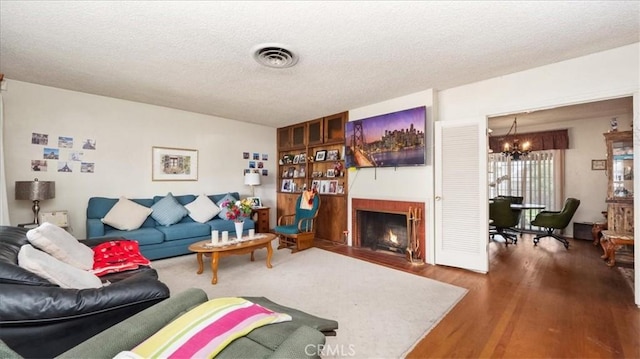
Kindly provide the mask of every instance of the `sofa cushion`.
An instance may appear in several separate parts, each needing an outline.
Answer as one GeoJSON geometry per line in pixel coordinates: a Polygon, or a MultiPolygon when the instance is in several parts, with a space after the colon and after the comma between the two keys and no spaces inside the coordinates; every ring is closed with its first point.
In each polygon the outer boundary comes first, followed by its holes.
{"type": "Polygon", "coordinates": [[[140,228],[147,218],[152,213],[152,209],[139,204],[124,197],[120,197],[118,201],[101,220],[104,223],[120,230],[127,230],[125,231],[134,230],[140,228]]]}
{"type": "Polygon", "coordinates": [[[18,266],[18,254],[22,246],[29,243],[26,237],[27,229],[23,228],[4,226],[0,226],[0,284],[16,284],[40,286],[54,286],[54,284],[38,275],[18,266]]]}
{"type": "Polygon", "coordinates": [[[192,202],[184,206],[189,212],[189,216],[195,221],[200,223],[204,223],[210,220],[215,216],[220,213],[221,209],[205,195],[200,195],[192,202]]]}
{"type": "Polygon", "coordinates": [[[137,230],[131,231],[112,230],[105,232],[105,237],[118,237],[138,241],[139,245],[144,246],[144,245],[157,244],[164,242],[164,234],[157,229],[165,227],[156,227],[150,228],[142,227],[137,230]]]}
{"type": "Polygon", "coordinates": [[[175,199],[170,191],[168,194],[157,202],[151,207],[152,211],[151,215],[161,226],[169,226],[179,222],[182,218],[188,214],[188,210],[175,199]]]}
{"type": "Polygon", "coordinates": [[[28,231],[26,235],[30,243],[37,248],[45,252],[59,260],[82,270],[91,270],[93,267],[93,250],[81,243],[67,231],[51,223],[45,222],[39,226],[28,231]]]}
{"type": "Polygon", "coordinates": [[[44,252],[36,249],[30,245],[23,245],[18,255],[18,262],[19,266],[35,273],[47,279],[63,288],[83,289],[90,288],[98,288],[102,287],[102,282],[98,277],[87,271],[79,269],[75,267],[58,260],[44,252]]]}
{"type": "Polygon", "coordinates": [[[222,204],[226,202],[227,201],[232,201],[234,202],[238,200],[238,198],[235,198],[231,193],[227,193],[224,197],[219,200],[216,204],[221,210],[219,214],[218,213],[218,217],[222,219],[227,220],[227,215],[228,209],[222,204]]]}
{"type": "Polygon", "coordinates": [[[165,227],[157,227],[157,230],[164,234],[164,240],[166,241],[179,240],[189,238],[202,237],[211,236],[211,227],[208,225],[195,222],[191,222],[189,223],[178,223],[171,226],[165,227]]]}
{"type": "Polygon", "coordinates": [[[164,327],[131,351],[136,354],[146,358],[155,357],[214,357],[225,347],[235,339],[243,336],[256,328],[269,324],[292,320],[289,315],[272,311],[241,298],[217,298],[206,302],[189,311],[164,327]]]}

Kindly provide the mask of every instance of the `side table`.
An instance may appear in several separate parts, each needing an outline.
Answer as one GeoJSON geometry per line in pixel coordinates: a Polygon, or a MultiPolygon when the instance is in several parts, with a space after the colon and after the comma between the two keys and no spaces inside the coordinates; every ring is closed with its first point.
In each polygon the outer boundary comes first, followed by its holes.
{"type": "Polygon", "coordinates": [[[252,209],[251,218],[257,217],[257,219],[254,219],[256,223],[255,233],[266,233],[270,232],[270,228],[269,217],[270,207],[256,207],[252,209]]]}

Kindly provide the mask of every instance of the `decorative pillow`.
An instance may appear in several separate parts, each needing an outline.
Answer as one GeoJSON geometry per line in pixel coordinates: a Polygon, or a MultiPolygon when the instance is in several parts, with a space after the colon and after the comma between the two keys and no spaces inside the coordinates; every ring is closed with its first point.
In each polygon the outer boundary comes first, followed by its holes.
{"type": "Polygon", "coordinates": [[[160,225],[169,226],[178,222],[189,213],[186,208],[177,201],[170,191],[166,196],[154,204],[151,208],[153,211],[151,215],[160,225]]]}
{"type": "Polygon", "coordinates": [[[200,223],[204,223],[210,220],[222,210],[205,195],[199,195],[194,201],[184,206],[188,211],[191,218],[195,221],[200,223]]]}
{"type": "Polygon", "coordinates": [[[37,227],[28,231],[26,235],[29,242],[34,246],[59,260],[82,270],[89,270],[93,268],[93,258],[94,254],[92,249],[85,245],[81,244],[78,240],[65,230],[48,222],[46,222],[37,227]]]}
{"type": "Polygon", "coordinates": [[[133,349],[132,352],[144,358],[213,358],[235,339],[245,335],[256,328],[269,324],[287,321],[293,319],[289,315],[272,311],[242,298],[216,298],[200,305],[184,314],[166,326],[133,349]]]}
{"type": "Polygon", "coordinates": [[[90,288],[98,288],[102,287],[102,282],[98,277],[87,271],[82,270],[58,260],[44,252],[36,249],[30,245],[23,245],[18,254],[18,262],[19,266],[43,277],[63,288],[83,289],[90,288]]]}
{"type": "Polygon", "coordinates": [[[120,230],[126,230],[126,231],[138,229],[144,222],[148,216],[152,213],[152,209],[139,204],[124,197],[120,197],[118,201],[101,220],[104,223],[120,230]]]}
{"type": "Polygon", "coordinates": [[[228,211],[228,209],[222,205],[222,204],[228,200],[234,202],[238,200],[238,199],[233,196],[229,193],[227,193],[224,197],[217,202],[216,203],[218,207],[219,207],[221,211],[218,215],[221,219],[225,219],[226,220],[228,219],[226,215],[228,211]]]}

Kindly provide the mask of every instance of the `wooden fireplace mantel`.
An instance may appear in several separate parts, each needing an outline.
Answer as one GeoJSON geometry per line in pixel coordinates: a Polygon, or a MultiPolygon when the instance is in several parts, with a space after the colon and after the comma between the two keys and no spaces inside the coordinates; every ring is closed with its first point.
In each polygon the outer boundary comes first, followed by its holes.
{"type": "Polygon", "coordinates": [[[426,243],[425,238],[426,228],[425,221],[426,215],[424,202],[386,200],[374,199],[352,198],[351,204],[352,212],[352,231],[353,247],[361,247],[361,240],[359,237],[359,224],[357,220],[357,211],[367,211],[389,213],[400,214],[404,214],[408,213],[410,208],[417,208],[421,210],[422,216],[422,220],[420,221],[416,231],[418,238],[419,246],[421,250],[418,254],[418,258],[423,260],[426,258],[425,247],[426,243]]]}

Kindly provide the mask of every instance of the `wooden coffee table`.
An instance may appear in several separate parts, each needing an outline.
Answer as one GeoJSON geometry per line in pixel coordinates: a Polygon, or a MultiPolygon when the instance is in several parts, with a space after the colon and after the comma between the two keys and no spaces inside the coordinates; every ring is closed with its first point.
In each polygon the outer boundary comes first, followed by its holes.
{"type": "Polygon", "coordinates": [[[198,269],[197,274],[202,274],[204,268],[203,255],[211,257],[211,266],[213,274],[211,284],[217,284],[217,274],[219,259],[226,256],[251,253],[250,261],[254,261],[254,251],[263,248],[267,248],[267,253],[266,264],[267,268],[273,268],[270,262],[273,252],[271,242],[277,237],[272,233],[260,233],[255,235],[257,238],[237,243],[232,243],[227,245],[214,247],[205,245],[211,244],[210,240],[201,241],[193,244],[188,247],[189,250],[197,253],[198,269]]]}

